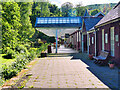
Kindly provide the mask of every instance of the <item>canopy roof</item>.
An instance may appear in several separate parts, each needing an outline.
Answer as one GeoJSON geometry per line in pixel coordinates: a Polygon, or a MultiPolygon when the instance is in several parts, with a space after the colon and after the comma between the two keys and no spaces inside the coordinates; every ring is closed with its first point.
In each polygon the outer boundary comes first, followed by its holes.
{"type": "Polygon", "coordinates": [[[55,36],[56,34],[56,30],[58,30],[58,36],[63,36],[66,34],[64,33],[69,33],[70,34],[79,29],[80,27],[81,29],[82,23],[81,17],[37,17],[36,20],[35,26],[37,29],[38,30],[44,33],[49,36],[55,36]]]}

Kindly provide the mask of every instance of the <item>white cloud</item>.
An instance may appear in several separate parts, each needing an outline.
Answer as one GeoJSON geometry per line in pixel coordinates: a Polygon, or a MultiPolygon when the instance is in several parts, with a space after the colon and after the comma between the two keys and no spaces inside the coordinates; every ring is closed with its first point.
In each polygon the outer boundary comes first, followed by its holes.
{"type": "Polygon", "coordinates": [[[82,3],[85,7],[85,5],[97,4],[110,3],[118,3],[120,1],[118,0],[48,0],[53,4],[55,4],[59,7],[61,7],[62,4],[66,2],[70,2],[74,4],[75,5],[82,2],[82,3]]]}

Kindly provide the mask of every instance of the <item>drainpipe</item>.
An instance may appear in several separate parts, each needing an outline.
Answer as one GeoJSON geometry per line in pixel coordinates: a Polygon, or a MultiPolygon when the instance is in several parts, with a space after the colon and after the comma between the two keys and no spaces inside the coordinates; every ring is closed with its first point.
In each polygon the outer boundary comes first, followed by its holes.
{"type": "Polygon", "coordinates": [[[81,35],[82,39],[82,54],[84,51],[84,45],[83,38],[83,34],[81,35]]]}
{"type": "Polygon", "coordinates": [[[89,56],[89,33],[87,33],[87,43],[88,49],[87,53],[89,56]]]}
{"type": "Polygon", "coordinates": [[[77,34],[78,34],[78,43],[77,41],[78,45],[78,51],[79,49],[79,30],[77,34]]]}
{"type": "Polygon", "coordinates": [[[82,33],[80,31],[80,51],[82,51],[82,33]]]}

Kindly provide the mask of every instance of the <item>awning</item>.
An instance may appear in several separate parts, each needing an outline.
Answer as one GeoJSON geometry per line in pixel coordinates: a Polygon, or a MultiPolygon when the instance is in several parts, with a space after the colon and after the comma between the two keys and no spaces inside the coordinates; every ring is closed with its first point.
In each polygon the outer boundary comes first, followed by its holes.
{"type": "Polygon", "coordinates": [[[64,33],[69,33],[70,34],[74,32],[75,32],[75,31],[80,29],[82,25],[82,22],[81,17],[37,17],[36,20],[35,26],[37,30],[38,30],[44,33],[49,36],[55,36],[56,34],[56,29],[58,33],[58,36],[63,36],[66,34],[64,33]]]}

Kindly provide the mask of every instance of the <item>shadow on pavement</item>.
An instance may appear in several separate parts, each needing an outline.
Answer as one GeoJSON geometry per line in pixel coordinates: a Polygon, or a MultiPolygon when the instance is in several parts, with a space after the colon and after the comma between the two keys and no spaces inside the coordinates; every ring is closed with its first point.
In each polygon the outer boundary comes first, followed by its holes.
{"type": "Polygon", "coordinates": [[[119,78],[120,75],[118,73],[118,68],[116,67],[113,69],[111,69],[107,66],[101,66],[94,64],[94,61],[93,63],[94,60],[91,60],[89,59],[87,54],[85,53],[77,53],[75,54],[76,53],[72,54],[73,56],[74,57],[70,60],[81,60],[82,61],[90,67],[87,67],[87,69],[91,72],[100,80],[106,85],[110,88],[116,90],[118,90],[118,87],[120,90],[120,85],[119,87],[120,84],[120,80],[119,82],[120,78],[119,80],[120,76],[119,78]]]}

